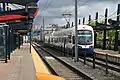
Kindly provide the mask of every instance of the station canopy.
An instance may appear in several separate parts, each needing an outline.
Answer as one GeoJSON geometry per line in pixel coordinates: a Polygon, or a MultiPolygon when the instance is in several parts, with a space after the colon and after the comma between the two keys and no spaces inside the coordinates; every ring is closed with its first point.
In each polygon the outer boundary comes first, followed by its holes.
{"type": "Polygon", "coordinates": [[[36,3],[40,0],[0,0],[0,3],[13,3],[17,4],[24,5],[24,6],[33,2],[34,3],[36,3]]]}
{"type": "MultiPolygon", "coordinates": [[[[5,22],[6,24],[6,21],[16,20],[21,19],[23,19],[27,16],[24,15],[25,11],[25,9],[19,9],[17,10],[8,11],[4,12],[0,12],[0,22],[5,22]]],[[[36,16],[38,11],[38,9],[36,8],[28,8],[28,13],[29,13],[33,14],[30,16],[36,16]]]]}
{"type": "MultiPolygon", "coordinates": [[[[11,29],[16,30],[21,33],[25,33],[30,31],[29,27],[25,25],[26,23],[26,22],[22,20],[26,19],[27,16],[25,14],[26,10],[25,8],[21,9],[13,10],[4,11],[0,11],[0,22],[1,22],[5,23],[9,25],[11,29]]],[[[31,18],[31,15],[33,19],[37,14],[38,10],[37,5],[36,3],[40,0],[0,0],[0,3],[10,3],[17,4],[25,6],[27,6],[27,14],[28,16],[28,12],[31,18]],[[29,8],[29,6],[34,6],[31,8],[29,8]]]]}

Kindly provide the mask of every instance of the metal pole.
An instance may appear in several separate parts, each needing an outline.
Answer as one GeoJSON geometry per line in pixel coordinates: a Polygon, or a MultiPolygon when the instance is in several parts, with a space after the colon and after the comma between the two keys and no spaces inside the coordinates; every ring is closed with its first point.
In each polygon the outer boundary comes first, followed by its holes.
{"type": "Polygon", "coordinates": [[[7,50],[8,52],[7,47],[7,27],[5,25],[5,62],[6,64],[8,62],[7,57],[8,53],[7,50]]]}
{"type": "Polygon", "coordinates": [[[26,4],[25,8],[25,12],[28,12],[28,4],[26,4]]]}
{"type": "MultiPolygon", "coordinates": [[[[95,31],[94,38],[94,46],[96,49],[97,45],[97,33],[95,31]]],[[[96,12],[96,16],[95,21],[96,19],[95,23],[97,28],[98,22],[98,12],[96,12]]]]}
{"type": "Polygon", "coordinates": [[[83,26],[85,23],[85,17],[83,17],[83,26]]]}
{"type": "Polygon", "coordinates": [[[106,54],[106,76],[108,73],[108,54],[106,54]]]}
{"type": "Polygon", "coordinates": [[[95,69],[95,52],[93,52],[93,69],[95,69]]]}
{"type": "Polygon", "coordinates": [[[10,35],[10,28],[8,26],[8,38],[9,40],[10,39],[9,41],[8,39],[8,59],[10,60],[10,55],[11,51],[10,50],[11,48],[10,43],[11,45],[10,41],[11,42],[10,35]]]}
{"type": "Polygon", "coordinates": [[[79,26],[81,24],[81,20],[79,18],[79,26]]]}
{"type": "Polygon", "coordinates": [[[44,18],[43,20],[43,45],[44,43],[44,18]]]}
{"type": "Polygon", "coordinates": [[[6,2],[7,7],[7,11],[9,11],[9,6],[8,8],[9,4],[7,3],[6,2]]]}
{"type": "Polygon", "coordinates": [[[89,21],[88,19],[89,24],[88,22],[89,26],[91,22],[90,23],[91,19],[91,15],[89,15],[89,21]]]}
{"type": "Polygon", "coordinates": [[[65,45],[66,41],[64,39],[64,57],[66,52],[65,51],[65,45]]]}
{"type": "Polygon", "coordinates": [[[77,0],[75,0],[75,61],[78,61],[78,45],[77,47],[78,40],[77,33],[78,35],[77,28],[77,0]]]}
{"type": "Polygon", "coordinates": [[[31,52],[31,30],[30,32],[30,54],[31,52]]]}
{"type": "MultiPolygon", "coordinates": [[[[106,49],[106,29],[104,29],[103,42],[103,49],[106,49]]],[[[103,24],[107,24],[107,19],[108,9],[105,9],[105,23],[103,24]]]]}
{"type": "Polygon", "coordinates": [[[84,65],[86,65],[86,52],[85,50],[84,57],[84,65]]]}
{"type": "MultiPolygon", "coordinates": [[[[114,51],[117,51],[118,49],[118,40],[119,32],[117,31],[118,29],[116,27],[115,39],[114,47],[114,51]]],[[[118,4],[117,15],[119,15],[120,13],[120,4],[118,4]]],[[[120,16],[117,16],[117,21],[120,21],[120,16]]],[[[115,26],[118,27],[119,27],[119,23],[118,25],[115,26]]]]}
{"type": "Polygon", "coordinates": [[[5,12],[6,11],[5,7],[6,7],[4,2],[3,4],[3,11],[5,12]]]}
{"type": "Polygon", "coordinates": [[[20,49],[20,34],[18,34],[18,49],[20,49]]]}

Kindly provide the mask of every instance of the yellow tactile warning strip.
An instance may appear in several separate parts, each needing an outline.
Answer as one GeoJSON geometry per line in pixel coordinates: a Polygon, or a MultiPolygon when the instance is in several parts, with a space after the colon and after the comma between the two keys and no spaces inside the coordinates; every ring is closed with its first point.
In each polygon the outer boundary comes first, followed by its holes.
{"type": "Polygon", "coordinates": [[[47,68],[42,61],[37,53],[33,47],[32,45],[31,47],[31,52],[34,63],[36,71],[36,80],[65,80],[65,79],[51,74],[50,73],[47,68]]]}
{"type": "Polygon", "coordinates": [[[38,80],[66,80],[62,78],[57,76],[48,74],[44,74],[36,73],[37,79],[38,80]]]}
{"type": "Polygon", "coordinates": [[[42,61],[37,53],[33,47],[32,45],[31,50],[31,51],[34,63],[36,71],[37,72],[39,73],[50,74],[50,73],[42,61]]]}

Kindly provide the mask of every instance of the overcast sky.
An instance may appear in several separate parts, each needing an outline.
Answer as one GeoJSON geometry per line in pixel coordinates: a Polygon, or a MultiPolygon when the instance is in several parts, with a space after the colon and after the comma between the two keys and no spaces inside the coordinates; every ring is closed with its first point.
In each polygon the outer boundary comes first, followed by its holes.
{"type": "MultiPolygon", "coordinates": [[[[45,26],[49,26],[47,25],[52,24],[65,25],[66,23],[65,17],[64,19],[62,15],[63,14],[73,14],[70,17],[70,22],[72,22],[73,21],[74,23],[74,4],[75,0],[39,0],[38,4],[37,2],[39,9],[38,15],[37,15],[34,20],[34,24],[38,26],[39,28],[42,25],[43,17],[45,21],[45,26]]],[[[104,11],[107,7],[109,10],[109,15],[117,11],[117,5],[120,4],[120,0],[78,0],[78,19],[82,19],[84,16],[86,19],[86,23],[88,19],[88,15],[92,15],[92,19],[95,19],[95,16],[96,12],[99,12],[99,18],[103,16],[104,16],[104,11]]]]}

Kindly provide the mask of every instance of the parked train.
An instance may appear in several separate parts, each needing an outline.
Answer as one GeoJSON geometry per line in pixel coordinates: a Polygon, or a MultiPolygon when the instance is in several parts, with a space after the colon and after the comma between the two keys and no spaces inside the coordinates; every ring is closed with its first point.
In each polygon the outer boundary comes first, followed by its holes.
{"type": "MultiPolygon", "coordinates": [[[[61,29],[57,31],[53,31],[52,33],[45,35],[45,43],[50,45],[50,46],[54,47],[58,49],[65,48],[65,50],[70,50],[68,51],[73,52],[74,55],[75,53],[75,27],[76,26],[65,29],[61,29]]],[[[85,54],[88,55],[92,55],[94,50],[94,32],[92,27],[87,25],[78,25],[77,31],[78,29],[78,35],[77,33],[78,37],[78,55],[80,56],[85,54]]]]}

